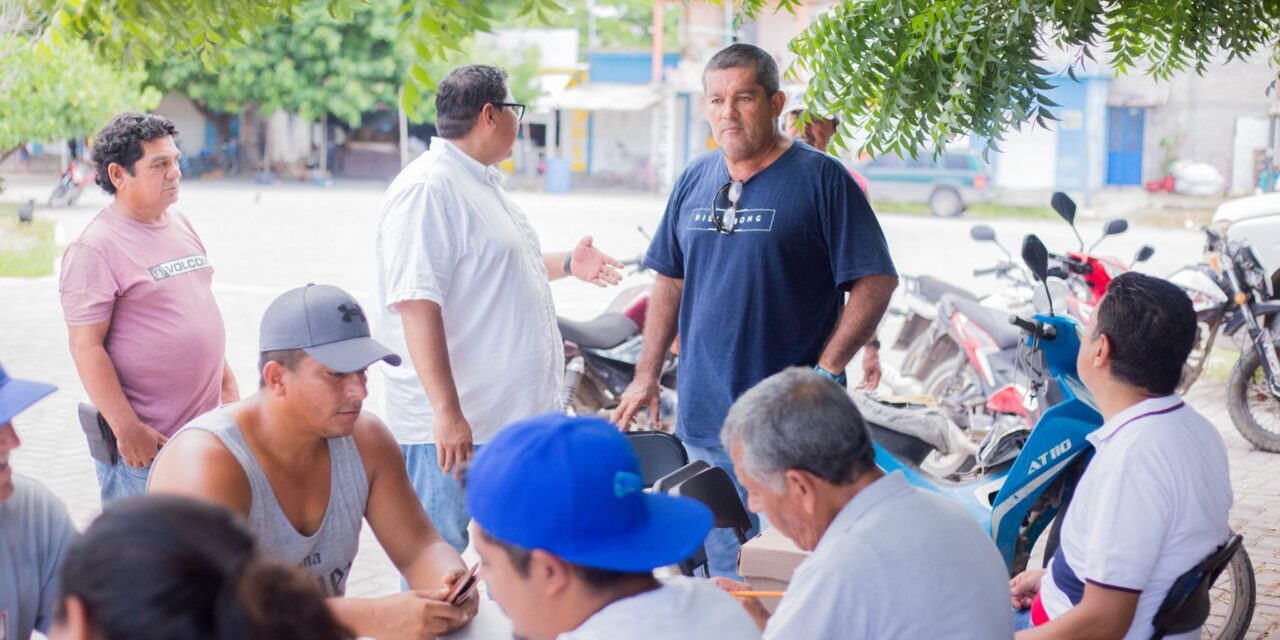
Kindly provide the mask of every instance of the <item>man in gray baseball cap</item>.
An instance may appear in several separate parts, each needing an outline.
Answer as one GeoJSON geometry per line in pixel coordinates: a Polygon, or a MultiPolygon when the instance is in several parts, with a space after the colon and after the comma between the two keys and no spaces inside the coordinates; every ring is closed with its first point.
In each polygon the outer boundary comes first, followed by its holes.
{"type": "Polygon", "coordinates": [[[458,629],[473,617],[479,604],[473,596],[457,606],[447,602],[449,591],[466,570],[458,553],[441,538],[415,496],[394,437],[378,418],[360,410],[367,394],[365,368],[380,360],[397,367],[402,358],[371,338],[367,319],[359,303],[347,293],[329,285],[309,285],[283,293],[265,311],[260,330],[259,391],[237,403],[223,406],[190,422],[166,444],[153,469],[148,492],[194,496],[225,506],[245,518],[264,552],[313,575],[331,598],[330,605],[338,619],[358,635],[384,639],[432,637],[458,629]],[[375,599],[343,598],[365,518],[411,589],[403,593],[375,599]]]}

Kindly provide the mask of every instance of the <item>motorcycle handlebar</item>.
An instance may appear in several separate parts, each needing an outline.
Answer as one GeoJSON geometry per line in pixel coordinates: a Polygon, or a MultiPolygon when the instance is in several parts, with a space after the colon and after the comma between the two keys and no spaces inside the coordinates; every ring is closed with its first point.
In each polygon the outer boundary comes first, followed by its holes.
{"type": "Polygon", "coordinates": [[[973,275],[977,277],[995,274],[996,275],[1002,275],[1019,267],[1015,264],[1010,262],[1003,262],[993,267],[974,270],[973,275]]]}
{"type": "Polygon", "coordinates": [[[1055,326],[1045,324],[1035,320],[1021,318],[1015,314],[1009,317],[1009,322],[1029,334],[1046,339],[1053,339],[1057,334],[1055,326]]]}

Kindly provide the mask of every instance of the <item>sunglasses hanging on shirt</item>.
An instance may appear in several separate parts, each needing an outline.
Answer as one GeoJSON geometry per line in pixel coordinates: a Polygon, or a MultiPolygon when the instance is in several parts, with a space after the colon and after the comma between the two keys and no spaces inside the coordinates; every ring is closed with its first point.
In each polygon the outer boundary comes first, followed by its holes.
{"type": "Polygon", "coordinates": [[[735,180],[727,183],[718,189],[713,199],[712,212],[712,221],[715,228],[719,233],[727,235],[732,233],[736,225],[738,206],[743,190],[744,182],[735,180]],[[725,208],[720,206],[726,199],[728,204],[725,208]]]}

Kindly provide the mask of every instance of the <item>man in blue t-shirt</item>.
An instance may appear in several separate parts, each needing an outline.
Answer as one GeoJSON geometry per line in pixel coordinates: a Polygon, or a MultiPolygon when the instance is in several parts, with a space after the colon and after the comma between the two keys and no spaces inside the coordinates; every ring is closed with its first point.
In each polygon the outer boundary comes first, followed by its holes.
{"type": "MultiPolygon", "coordinates": [[[[840,162],[779,132],[777,122],[785,104],[775,61],[760,48],[739,43],[716,53],[703,72],[710,126],[720,149],[694,159],[675,184],[662,222],[643,263],[658,273],[645,322],[644,351],[633,380],[612,419],[624,428],[641,408],[657,416],[659,368],[679,326],[680,348],[678,432],[692,456],[734,473],[728,454],[720,444],[719,431],[732,401],[759,381],[790,366],[803,365],[844,384],[846,365],[874,332],[898,280],[885,240],[866,198],[840,162]]],[[[727,530],[716,530],[708,537],[707,550],[714,575],[736,576],[737,541],[727,530]]]]}

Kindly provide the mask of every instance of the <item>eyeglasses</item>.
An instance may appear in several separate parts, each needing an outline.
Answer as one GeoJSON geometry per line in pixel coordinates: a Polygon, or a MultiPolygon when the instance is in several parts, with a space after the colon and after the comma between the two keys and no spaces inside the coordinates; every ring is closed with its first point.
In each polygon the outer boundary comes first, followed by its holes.
{"type": "Polygon", "coordinates": [[[744,183],[736,180],[727,183],[718,189],[713,199],[712,209],[712,222],[715,228],[719,233],[727,235],[732,233],[735,227],[738,205],[743,191],[744,183]],[[722,209],[719,205],[721,201],[721,195],[727,193],[729,205],[722,209]]]}
{"type": "Polygon", "coordinates": [[[527,105],[516,103],[492,103],[496,106],[503,107],[510,107],[514,109],[516,113],[518,121],[522,121],[526,106],[527,105]]]}

